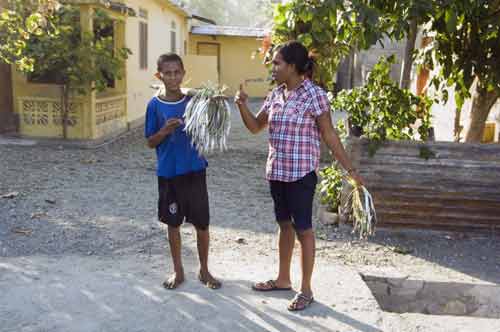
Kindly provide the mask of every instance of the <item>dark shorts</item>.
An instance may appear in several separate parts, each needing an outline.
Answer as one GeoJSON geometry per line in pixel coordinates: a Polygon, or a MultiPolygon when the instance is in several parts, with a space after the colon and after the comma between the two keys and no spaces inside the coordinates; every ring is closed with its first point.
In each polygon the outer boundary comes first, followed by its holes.
{"type": "Polygon", "coordinates": [[[274,203],[275,216],[278,223],[283,222],[292,221],[294,228],[298,231],[304,231],[312,228],[312,209],[315,190],[318,178],[314,170],[302,178],[294,182],[270,181],[270,187],[271,193],[274,203]]]}
{"type": "Polygon", "coordinates": [[[158,215],[159,221],[173,227],[178,227],[185,221],[192,224],[197,228],[204,230],[208,228],[209,224],[209,209],[208,194],[206,182],[206,171],[204,171],[185,174],[167,179],[162,177],[158,177],[159,198],[158,205],[158,215]]]}

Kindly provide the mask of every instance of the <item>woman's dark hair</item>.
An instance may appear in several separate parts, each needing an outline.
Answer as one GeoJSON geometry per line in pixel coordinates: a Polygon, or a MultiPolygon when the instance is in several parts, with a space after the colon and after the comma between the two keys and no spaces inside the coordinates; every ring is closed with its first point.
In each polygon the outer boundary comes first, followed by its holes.
{"type": "Polygon", "coordinates": [[[162,64],[168,62],[178,62],[183,70],[184,70],[184,65],[181,57],[178,55],[174,53],[168,53],[160,55],[157,61],[157,70],[160,71],[161,67],[162,64]]]}
{"type": "Polygon", "coordinates": [[[311,79],[313,72],[315,63],[313,58],[309,56],[309,53],[305,46],[299,42],[295,41],[290,41],[277,47],[277,51],[283,58],[286,63],[290,64],[294,64],[298,73],[307,77],[311,79]]]}

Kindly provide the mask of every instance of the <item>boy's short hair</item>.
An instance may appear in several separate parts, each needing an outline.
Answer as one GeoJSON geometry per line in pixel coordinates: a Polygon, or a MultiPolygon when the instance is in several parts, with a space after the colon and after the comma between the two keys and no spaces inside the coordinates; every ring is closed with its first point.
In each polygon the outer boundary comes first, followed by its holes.
{"type": "Polygon", "coordinates": [[[175,53],[167,53],[160,55],[157,61],[157,70],[160,71],[161,67],[162,64],[168,62],[178,62],[183,70],[184,70],[184,65],[181,57],[175,53]]]}

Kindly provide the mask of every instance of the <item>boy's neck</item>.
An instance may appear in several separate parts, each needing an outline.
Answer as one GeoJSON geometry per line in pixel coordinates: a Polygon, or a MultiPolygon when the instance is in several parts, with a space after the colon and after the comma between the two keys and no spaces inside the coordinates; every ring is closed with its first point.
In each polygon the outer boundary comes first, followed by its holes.
{"type": "Polygon", "coordinates": [[[159,97],[163,100],[167,101],[168,102],[173,102],[178,101],[184,97],[184,95],[181,90],[180,88],[177,90],[169,90],[165,88],[164,92],[159,97]]]}

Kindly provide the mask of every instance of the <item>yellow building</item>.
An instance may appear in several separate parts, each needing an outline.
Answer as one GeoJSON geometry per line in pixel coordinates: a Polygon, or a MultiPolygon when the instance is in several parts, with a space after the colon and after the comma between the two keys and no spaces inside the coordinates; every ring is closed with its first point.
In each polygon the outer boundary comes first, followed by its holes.
{"type": "Polygon", "coordinates": [[[257,54],[262,42],[262,38],[267,34],[263,29],[255,28],[208,25],[201,26],[192,26],[189,47],[189,53],[201,56],[215,56],[217,59],[217,70],[219,77],[219,83],[228,86],[228,94],[234,94],[241,83],[246,84],[246,90],[250,97],[265,97],[269,90],[269,84],[268,80],[269,74],[267,67],[262,64],[262,58],[257,54]]]}
{"type": "Polygon", "coordinates": [[[133,127],[143,124],[146,106],[155,91],[150,87],[160,82],[154,77],[157,67],[156,60],[162,53],[174,52],[183,57],[186,55],[189,36],[190,22],[190,14],[184,9],[167,0],[128,0],[127,5],[136,11],[137,17],[127,19],[126,46],[133,52],[127,61],[127,107],[126,111],[128,124],[133,127]]]}
{"type": "MultiPolygon", "coordinates": [[[[187,73],[185,81],[185,87],[199,87],[203,83],[209,81],[229,85],[228,95],[234,94],[240,83],[246,83],[250,97],[264,97],[268,92],[267,70],[259,57],[251,58],[260,46],[259,38],[264,37],[264,31],[256,29],[213,26],[191,27],[192,16],[187,10],[168,0],[131,0],[110,2],[103,0],[72,0],[71,2],[80,6],[82,30],[93,31],[92,13],[97,8],[104,10],[113,18],[113,35],[116,47],[127,47],[133,52],[126,64],[125,78],[115,82],[115,86],[101,93],[93,92],[85,96],[77,96],[71,99],[67,139],[96,142],[102,141],[143,124],[146,106],[156,91],[151,87],[160,83],[155,77],[157,56],[167,52],[175,52],[183,57],[187,73]]],[[[61,86],[54,84],[42,84],[31,81],[12,67],[0,65],[0,116],[4,129],[12,129],[13,119],[18,118],[17,134],[24,137],[63,138],[61,115],[61,86]]],[[[0,7],[6,1],[0,0],[0,7]]]]}

